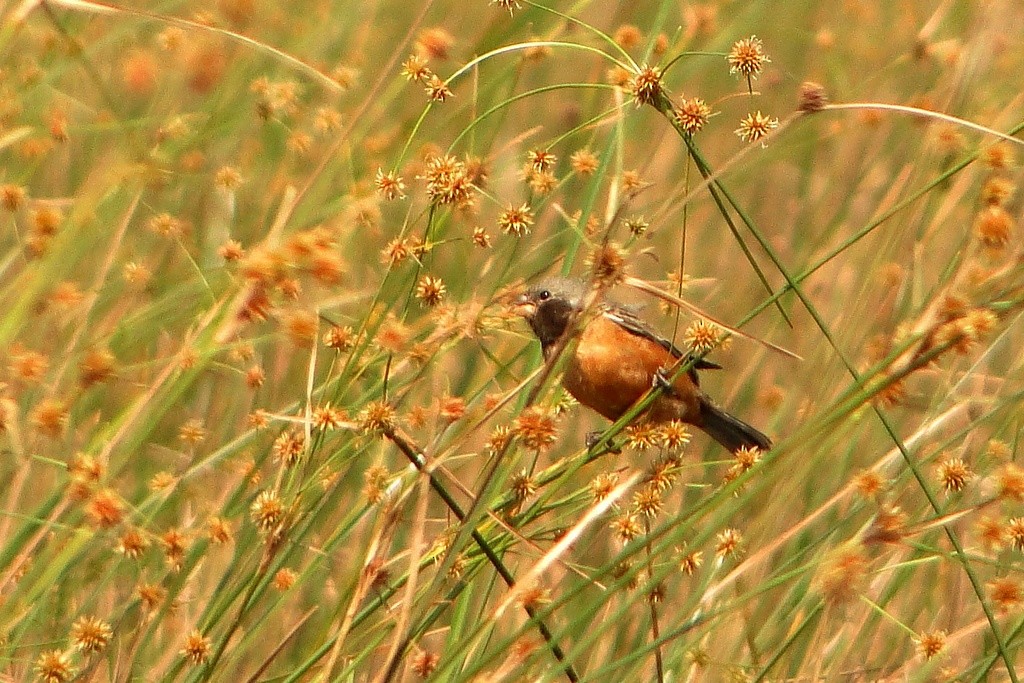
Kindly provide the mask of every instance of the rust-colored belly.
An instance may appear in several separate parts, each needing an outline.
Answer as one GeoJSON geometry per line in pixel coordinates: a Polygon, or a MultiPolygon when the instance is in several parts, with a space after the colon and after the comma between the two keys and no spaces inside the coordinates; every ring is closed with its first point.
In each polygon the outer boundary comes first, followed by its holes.
{"type": "MultiPolygon", "coordinates": [[[[617,420],[643,395],[651,388],[656,370],[672,365],[674,358],[654,341],[633,334],[611,321],[599,317],[590,323],[582,333],[574,355],[569,361],[563,381],[565,387],[577,400],[612,421],[617,420]]],[[[699,417],[699,393],[691,379],[684,373],[674,384],[674,396],[662,396],[649,408],[648,419],[659,422],[677,418],[693,424],[699,417]]]]}

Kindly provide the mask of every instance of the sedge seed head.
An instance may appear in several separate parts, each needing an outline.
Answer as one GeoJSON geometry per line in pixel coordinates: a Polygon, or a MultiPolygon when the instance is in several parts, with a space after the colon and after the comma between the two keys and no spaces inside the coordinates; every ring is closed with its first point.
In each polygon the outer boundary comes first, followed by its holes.
{"type": "Polygon", "coordinates": [[[658,68],[644,64],[629,80],[629,88],[634,101],[638,107],[644,105],[654,105],[663,95],[662,73],[658,68]]]}
{"type": "Polygon", "coordinates": [[[755,113],[751,113],[741,120],[738,128],[734,131],[737,136],[748,143],[759,141],[766,137],[770,132],[779,127],[779,120],[770,116],[762,114],[761,110],[755,113]]]}
{"type": "Polygon", "coordinates": [[[516,237],[523,237],[529,234],[534,223],[532,210],[528,204],[525,203],[517,208],[510,204],[499,216],[498,221],[498,225],[501,231],[506,234],[510,234],[516,237]]]}
{"type": "Polygon", "coordinates": [[[684,132],[692,136],[704,128],[708,121],[711,115],[711,109],[702,98],[690,98],[683,101],[679,106],[674,109],[674,115],[677,122],[684,132]]]}
{"type": "Polygon", "coordinates": [[[970,468],[962,458],[952,457],[940,462],[937,468],[937,475],[940,482],[947,493],[953,493],[961,491],[974,476],[970,468]]]}
{"type": "Polygon", "coordinates": [[[212,648],[210,639],[204,636],[198,629],[194,629],[187,637],[183,646],[180,652],[191,665],[196,666],[202,664],[209,658],[212,648]]]}
{"type": "Polygon", "coordinates": [[[90,616],[83,616],[76,620],[72,626],[71,633],[71,640],[75,648],[90,654],[102,652],[111,641],[113,634],[111,627],[108,623],[96,617],[90,616]]]}
{"type": "Polygon", "coordinates": [[[739,40],[733,45],[727,57],[730,68],[730,73],[739,75],[748,79],[755,79],[762,71],[765,64],[771,61],[765,53],[763,42],[753,35],[748,38],[739,40]]]}

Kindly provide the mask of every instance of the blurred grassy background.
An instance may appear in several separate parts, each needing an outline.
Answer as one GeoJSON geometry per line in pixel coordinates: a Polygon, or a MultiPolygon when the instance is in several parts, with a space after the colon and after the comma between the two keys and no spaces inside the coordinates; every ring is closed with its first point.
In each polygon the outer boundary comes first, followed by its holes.
{"type": "MultiPolygon", "coordinates": [[[[1019,468],[1022,404],[1019,146],[994,135],[1020,129],[1023,19],[1015,2],[647,2],[621,3],[267,2],[259,0],[123,5],[29,1],[4,5],[0,91],[0,467],[0,680],[470,680],[1016,680],[1021,653],[1024,472],[1019,468]],[[583,435],[606,424],[548,382],[522,416],[541,355],[526,326],[505,310],[505,294],[545,273],[589,274],[588,257],[607,240],[619,246],[629,274],[676,292],[725,322],[801,355],[799,362],[736,336],[709,357],[726,369],[701,375],[716,401],[773,436],[778,445],[736,481],[733,458],[699,432],[676,457],[628,438],[622,455],[587,453],[583,435]],[[675,104],[701,97],[714,114],[689,141],[654,107],[634,104],[630,76],[647,64],[665,66],[661,85],[675,104]],[[432,161],[450,153],[475,186],[468,207],[432,203],[427,188],[432,161]],[[729,72],[733,44],[757,34],[770,60],[754,81],[729,72]],[[782,122],[764,144],[739,139],[740,120],[759,111],[782,122]],[[724,213],[703,185],[686,143],[693,144],[735,206],[724,213]],[[442,103],[404,75],[418,59],[452,91],[442,103]],[[818,83],[838,107],[799,113],[806,81],[818,83]],[[533,222],[521,237],[501,230],[504,211],[527,205],[533,222]],[[552,444],[529,448],[530,416],[555,430],[552,444]],[[529,153],[555,154],[550,179],[529,171],[529,153]],[[401,177],[405,197],[387,199],[379,178],[401,177]]],[[[648,321],[680,341],[691,317],[624,286],[612,295],[641,306],[648,321]]]]}

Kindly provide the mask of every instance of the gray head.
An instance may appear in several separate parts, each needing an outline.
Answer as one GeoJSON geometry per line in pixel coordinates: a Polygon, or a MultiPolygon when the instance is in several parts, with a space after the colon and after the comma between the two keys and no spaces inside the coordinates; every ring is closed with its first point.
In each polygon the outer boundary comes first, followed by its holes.
{"type": "Polygon", "coordinates": [[[573,315],[580,310],[588,292],[587,284],[579,280],[556,277],[546,279],[532,286],[514,301],[514,311],[527,321],[545,349],[556,343],[565,331],[573,315]]]}

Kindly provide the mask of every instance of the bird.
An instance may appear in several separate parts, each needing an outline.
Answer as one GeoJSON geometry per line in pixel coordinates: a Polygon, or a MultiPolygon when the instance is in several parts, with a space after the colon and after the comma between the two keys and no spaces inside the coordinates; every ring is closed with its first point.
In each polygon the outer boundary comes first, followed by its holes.
{"type": "MultiPolygon", "coordinates": [[[[611,421],[616,421],[654,386],[661,385],[663,390],[646,411],[643,419],[654,424],[679,420],[702,430],[732,453],[742,448],[766,451],[773,445],[769,437],[716,405],[700,388],[697,369],[717,369],[721,366],[683,352],[669,340],[659,335],[630,308],[608,299],[596,303],[596,314],[591,318],[579,320],[578,342],[569,359],[562,380],[565,388],[576,400],[611,421]],[[681,360],[692,364],[688,372],[680,373],[670,384],[664,373],[681,360]]],[[[530,287],[513,300],[512,311],[525,319],[540,342],[544,359],[549,360],[574,317],[582,311],[589,288],[585,281],[563,278],[548,278],[530,287]]]]}

